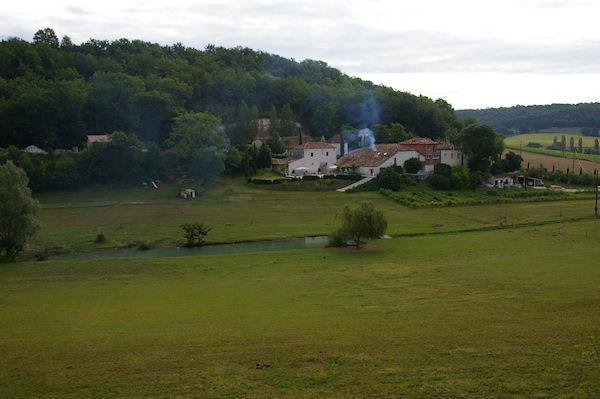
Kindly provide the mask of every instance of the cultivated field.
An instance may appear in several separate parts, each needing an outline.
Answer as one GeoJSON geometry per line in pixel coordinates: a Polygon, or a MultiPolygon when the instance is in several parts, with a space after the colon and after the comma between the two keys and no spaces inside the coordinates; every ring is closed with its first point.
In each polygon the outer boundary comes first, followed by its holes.
{"type": "Polygon", "coordinates": [[[537,168],[541,165],[551,171],[553,168],[558,171],[559,170],[565,173],[569,168],[570,174],[574,169],[576,174],[578,174],[581,168],[584,173],[593,174],[595,170],[600,170],[600,162],[577,158],[578,159],[567,158],[525,151],[512,150],[508,149],[504,153],[511,151],[521,155],[523,159],[522,167],[527,168],[528,164],[532,168],[537,168]]]}

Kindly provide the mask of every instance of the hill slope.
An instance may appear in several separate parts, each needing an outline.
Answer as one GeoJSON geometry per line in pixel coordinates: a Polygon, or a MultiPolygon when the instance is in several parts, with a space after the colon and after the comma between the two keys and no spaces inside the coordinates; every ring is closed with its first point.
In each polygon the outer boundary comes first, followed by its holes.
{"type": "Polygon", "coordinates": [[[83,143],[86,134],[104,134],[119,130],[135,134],[143,141],[162,143],[169,133],[173,117],[185,112],[208,112],[221,118],[223,122],[234,122],[239,109],[250,109],[260,117],[267,117],[272,106],[280,112],[289,103],[295,120],[301,123],[316,137],[334,135],[345,125],[361,128],[369,125],[399,123],[414,134],[431,137],[444,137],[445,132],[461,126],[449,104],[442,100],[434,101],[350,77],[320,61],[306,60],[299,62],[276,55],[241,47],[230,49],[208,45],[204,51],[175,44],[168,47],[137,40],[120,39],[112,42],[92,39],[80,45],[75,45],[65,38],[58,46],[58,40],[44,40],[33,43],[14,38],[0,42],[0,144],[0,148],[12,144],[22,147],[32,144],[45,148],[64,148],[83,143]]]}
{"type": "Polygon", "coordinates": [[[600,127],[600,103],[581,103],[576,105],[562,104],[523,106],[518,106],[507,108],[493,108],[474,110],[457,110],[456,114],[459,118],[474,117],[480,122],[490,125],[496,131],[504,134],[523,133],[554,127],[600,127]]]}

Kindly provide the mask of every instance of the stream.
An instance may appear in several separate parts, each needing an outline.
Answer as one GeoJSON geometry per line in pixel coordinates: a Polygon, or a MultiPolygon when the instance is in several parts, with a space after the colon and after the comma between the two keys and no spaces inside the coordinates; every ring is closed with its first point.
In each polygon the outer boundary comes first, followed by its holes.
{"type": "Polygon", "coordinates": [[[205,245],[201,247],[188,248],[184,247],[159,248],[147,250],[142,250],[135,248],[112,250],[100,252],[96,252],[51,256],[50,259],[57,260],[76,260],[99,259],[128,258],[145,258],[190,256],[230,254],[287,250],[314,248],[322,248],[326,246],[328,241],[328,236],[318,236],[284,240],[276,240],[238,243],[205,245]]]}

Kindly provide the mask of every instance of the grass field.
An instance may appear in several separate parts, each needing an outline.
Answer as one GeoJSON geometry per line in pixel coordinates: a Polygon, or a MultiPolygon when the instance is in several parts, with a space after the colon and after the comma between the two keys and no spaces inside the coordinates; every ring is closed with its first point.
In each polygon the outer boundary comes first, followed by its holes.
{"type": "MultiPolygon", "coordinates": [[[[593,220],[517,229],[375,240],[371,251],[351,252],[323,249],[206,257],[76,261],[22,262],[0,266],[0,398],[161,397],[246,398],[295,397],[517,398],[594,398],[600,391],[600,267],[600,223],[593,220]]],[[[448,214],[411,209],[412,223],[429,224],[428,213],[478,224],[495,214],[485,206],[447,208],[448,214]]],[[[558,212],[559,203],[531,203],[517,209],[530,217],[558,212]]],[[[406,214],[393,215],[395,228],[411,224],[406,214]]],[[[513,206],[499,206],[497,213],[514,212],[513,206]]],[[[573,201],[565,205],[583,207],[583,201],[573,201]]]]}
{"type": "MultiPolygon", "coordinates": [[[[574,137],[575,146],[577,147],[579,138],[582,138],[584,148],[594,148],[594,144],[597,137],[583,136],[581,134],[553,132],[535,133],[511,136],[504,139],[505,147],[514,150],[528,151],[527,152],[563,158],[573,158],[573,153],[566,151],[551,150],[546,148],[535,148],[527,147],[528,142],[537,142],[545,147],[552,144],[555,136],[560,143],[563,134],[565,135],[567,147],[570,145],[570,138],[574,137]]],[[[600,155],[588,154],[581,154],[577,153],[574,157],[584,160],[588,160],[596,162],[600,162],[600,155]]],[[[565,169],[572,166],[565,166],[565,169]]]]}
{"type": "Polygon", "coordinates": [[[534,133],[518,135],[506,137],[504,141],[507,146],[516,147],[522,146],[524,150],[529,142],[535,142],[545,146],[553,144],[554,138],[555,136],[560,144],[562,135],[565,135],[567,147],[569,146],[570,138],[573,137],[577,147],[579,138],[582,138],[584,148],[589,147],[594,148],[594,140],[599,137],[584,136],[580,134],[553,132],[548,132],[544,133],[534,133]]]}
{"type": "Polygon", "coordinates": [[[533,208],[528,204],[493,204],[465,207],[413,210],[403,206],[375,192],[349,194],[332,191],[318,192],[294,192],[271,190],[259,186],[243,183],[240,178],[225,181],[191,201],[178,199],[176,187],[164,186],[158,191],[143,188],[101,191],[94,189],[58,194],[47,193],[38,197],[44,206],[41,213],[42,231],[33,244],[34,250],[46,246],[54,252],[75,252],[99,250],[105,248],[135,246],[146,243],[156,246],[175,246],[182,236],[180,225],[186,222],[204,222],[214,227],[207,237],[207,242],[229,242],[287,238],[330,234],[335,228],[335,216],[344,204],[368,199],[384,211],[389,223],[389,235],[452,231],[483,228],[504,223],[527,223],[589,216],[593,210],[592,200],[564,201],[540,204],[533,208]],[[102,232],[107,242],[95,243],[95,237],[102,232]]]}

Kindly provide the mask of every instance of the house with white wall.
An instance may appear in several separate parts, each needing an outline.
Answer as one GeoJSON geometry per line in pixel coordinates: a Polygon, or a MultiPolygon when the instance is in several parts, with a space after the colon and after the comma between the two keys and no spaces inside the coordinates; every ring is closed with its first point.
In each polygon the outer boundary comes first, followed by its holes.
{"type": "Polygon", "coordinates": [[[336,146],[322,142],[309,142],[296,146],[288,152],[288,157],[281,159],[272,159],[272,166],[275,171],[281,172],[288,176],[301,176],[305,174],[330,174],[335,169],[336,159],[336,146]]]}
{"type": "Polygon", "coordinates": [[[408,146],[400,144],[377,144],[372,147],[365,147],[354,150],[343,156],[337,160],[336,164],[338,168],[344,166],[351,166],[354,170],[354,172],[364,176],[377,176],[382,168],[393,166],[397,166],[404,167],[404,163],[409,159],[413,158],[417,158],[425,163],[425,156],[414,149],[408,146]]]}

